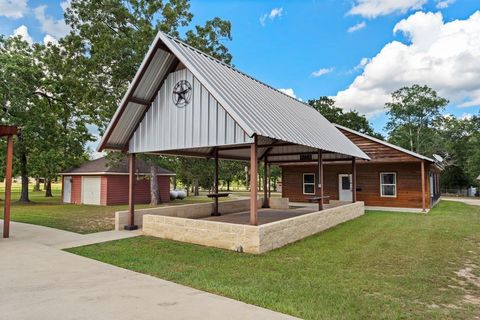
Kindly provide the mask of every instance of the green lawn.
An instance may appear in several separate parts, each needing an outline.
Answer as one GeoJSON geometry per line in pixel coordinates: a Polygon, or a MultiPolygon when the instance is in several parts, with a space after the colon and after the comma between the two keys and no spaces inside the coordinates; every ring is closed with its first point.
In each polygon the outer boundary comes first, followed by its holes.
{"type": "MultiPolygon", "coordinates": [[[[60,191],[58,189],[54,194],[54,198],[46,198],[43,192],[30,192],[30,198],[32,202],[28,204],[20,204],[15,201],[19,199],[19,192],[12,192],[12,199],[11,220],[14,221],[46,226],[55,228],[84,234],[110,230],[114,230],[114,212],[128,209],[126,205],[116,206],[73,205],[61,203],[60,191]]],[[[211,202],[212,200],[204,196],[190,197],[183,200],[176,200],[164,205],[176,205],[206,202],[211,202]]],[[[3,218],[3,201],[0,199],[0,218],[3,218]]],[[[136,208],[142,208],[149,207],[148,205],[137,205],[136,208]]],[[[221,199],[224,200],[231,200],[231,197],[221,199]]],[[[3,194],[0,195],[3,199],[3,194]]]]}
{"type": "Polygon", "coordinates": [[[140,237],[71,249],[70,252],[214,293],[307,319],[476,319],[480,314],[480,208],[453,202],[442,202],[427,215],[405,213],[369,212],[362,217],[280,249],[258,256],[238,253],[149,237],[140,237]],[[473,269],[470,280],[455,274],[467,268],[473,269]]]}

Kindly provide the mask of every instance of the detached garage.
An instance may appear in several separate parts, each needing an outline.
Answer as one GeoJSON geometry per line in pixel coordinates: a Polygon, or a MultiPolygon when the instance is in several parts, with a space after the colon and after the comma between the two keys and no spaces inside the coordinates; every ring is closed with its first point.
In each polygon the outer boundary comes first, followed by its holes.
{"type": "MultiPolygon", "coordinates": [[[[79,167],[60,174],[62,177],[62,200],[64,203],[98,205],[117,205],[128,204],[128,166],[126,158],[114,166],[108,166],[107,159],[103,157],[83,164],[79,167]]],[[[140,204],[150,203],[150,166],[139,159],[136,162],[136,180],[135,203],[140,204]]],[[[157,166],[157,177],[161,201],[167,203],[170,199],[170,178],[176,174],[157,166]]]]}

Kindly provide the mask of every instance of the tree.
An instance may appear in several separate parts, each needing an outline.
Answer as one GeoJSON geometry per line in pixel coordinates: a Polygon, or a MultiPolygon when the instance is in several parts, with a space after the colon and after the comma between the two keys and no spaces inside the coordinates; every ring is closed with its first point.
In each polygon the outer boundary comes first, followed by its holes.
{"type": "MultiPolygon", "coordinates": [[[[188,0],[151,1],[121,0],[100,1],[80,0],[72,0],[70,8],[66,13],[65,18],[73,31],[62,41],[81,53],[78,60],[78,65],[83,74],[82,80],[84,84],[87,99],[82,100],[97,117],[94,121],[101,131],[106,127],[131,80],[134,76],[150,45],[159,30],[176,37],[180,37],[179,28],[185,28],[189,27],[193,17],[188,0]]],[[[232,56],[223,42],[231,39],[231,23],[217,17],[206,22],[204,26],[195,26],[193,30],[188,30],[184,40],[191,45],[227,63],[231,62],[232,56]]],[[[205,164],[191,159],[182,160],[181,165],[189,168],[194,173],[200,172],[205,164]]],[[[196,192],[201,181],[205,182],[205,177],[196,175],[195,181],[185,178],[188,182],[197,184],[196,192]]],[[[156,193],[152,193],[152,204],[157,201],[153,198],[156,193]]]]}
{"type": "Polygon", "coordinates": [[[432,137],[431,134],[433,125],[441,116],[441,112],[448,103],[448,100],[438,96],[436,91],[426,86],[414,85],[410,87],[404,87],[392,93],[391,98],[391,102],[386,103],[387,113],[389,117],[386,128],[388,130],[391,141],[403,147],[422,154],[428,150],[429,141],[432,137]]]}
{"type": "Polygon", "coordinates": [[[364,115],[360,115],[358,112],[353,110],[346,112],[342,108],[335,106],[335,101],[331,98],[323,96],[321,98],[308,100],[308,104],[319,112],[328,120],[333,123],[341,125],[349,128],[378,138],[383,139],[383,138],[380,134],[376,133],[364,115]]]}
{"type": "Polygon", "coordinates": [[[227,184],[227,191],[230,191],[230,186],[233,181],[243,180],[245,162],[228,160],[223,160],[219,162],[219,180],[220,180],[227,184]]]}
{"type": "MultiPolygon", "coordinates": [[[[72,29],[71,33],[62,40],[61,44],[79,53],[77,66],[82,72],[81,78],[85,92],[85,98],[80,102],[89,105],[89,109],[96,115],[95,123],[99,126],[100,132],[104,129],[134,76],[150,45],[159,30],[176,37],[180,37],[179,28],[185,28],[189,27],[193,17],[188,0],[172,0],[166,1],[156,0],[148,1],[126,0],[93,1],[89,0],[72,0],[70,8],[66,11],[65,19],[72,29]]],[[[196,31],[187,31],[186,41],[199,49],[228,63],[231,59],[228,49],[223,45],[222,41],[231,39],[230,30],[230,22],[216,18],[206,22],[204,26],[195,26],[196,31]]]]}

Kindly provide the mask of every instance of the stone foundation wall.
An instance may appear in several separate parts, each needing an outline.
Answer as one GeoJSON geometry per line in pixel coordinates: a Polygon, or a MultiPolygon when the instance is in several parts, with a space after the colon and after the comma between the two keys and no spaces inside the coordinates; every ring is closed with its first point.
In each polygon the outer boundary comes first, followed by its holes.
{"type": "Polygon", "coordinates": [[[364,214],[364,202],[358,202],[336,207],[291,218],[259,226],[260,247],[258,253],[266,252],[283,246],[320,232],[347,221],[358,217],[364,214]]]}
{"type": "Polygon", "coordinates": [[[245,252],[252,253],[259,253],[259,228],[254,226],[202,220],[170,217],[154,215],[144,215],[143,230],[144,234],[162,238],[208,246],[231,250],[235,251],[240,249],[245,252]]]}
{"type": "Polygon", "coordinates": [[[174,240],[231,250],[241,250],[245,252],[257,254],[269,251],[299,240],[360,216],[364,214],[364,205],[362,201],[356,203],[299,216],[259,226],[253,226],[203,220],[145,214],[143,218],[143,234],[174,240]]]}

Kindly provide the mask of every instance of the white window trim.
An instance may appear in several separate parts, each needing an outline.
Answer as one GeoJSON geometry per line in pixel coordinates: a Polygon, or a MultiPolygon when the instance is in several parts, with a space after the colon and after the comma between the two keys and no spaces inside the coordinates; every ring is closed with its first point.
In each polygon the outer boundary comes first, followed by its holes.
{"type": "Polygon", "coordinates": [[[302,191],[304,195],[315,195],[315,184],[316,178],[315,173],[303,173],[302,187],[302,191]],[[305,193],[305,185],[313,185],[314,187],[314,192],[312,193],[305,193]],[[305,175],[313,175],[314,179],[313,183],[305,183],[305,175]]]}
{"type": "Polygon", "coordinates": [[[383,197],[392,198],[396,198],[397,196],[397,173],[395,172],[380,172],[379,178],[380,180],[380,196],[383,197]],[[382,175],[386,175],[384,174],[392,174],[394,175],[395,183],[393,184],[386,184],[382,183],[382,175]],[[384,195],[382,186],[394,186],[395,195],[384,195]]]}

